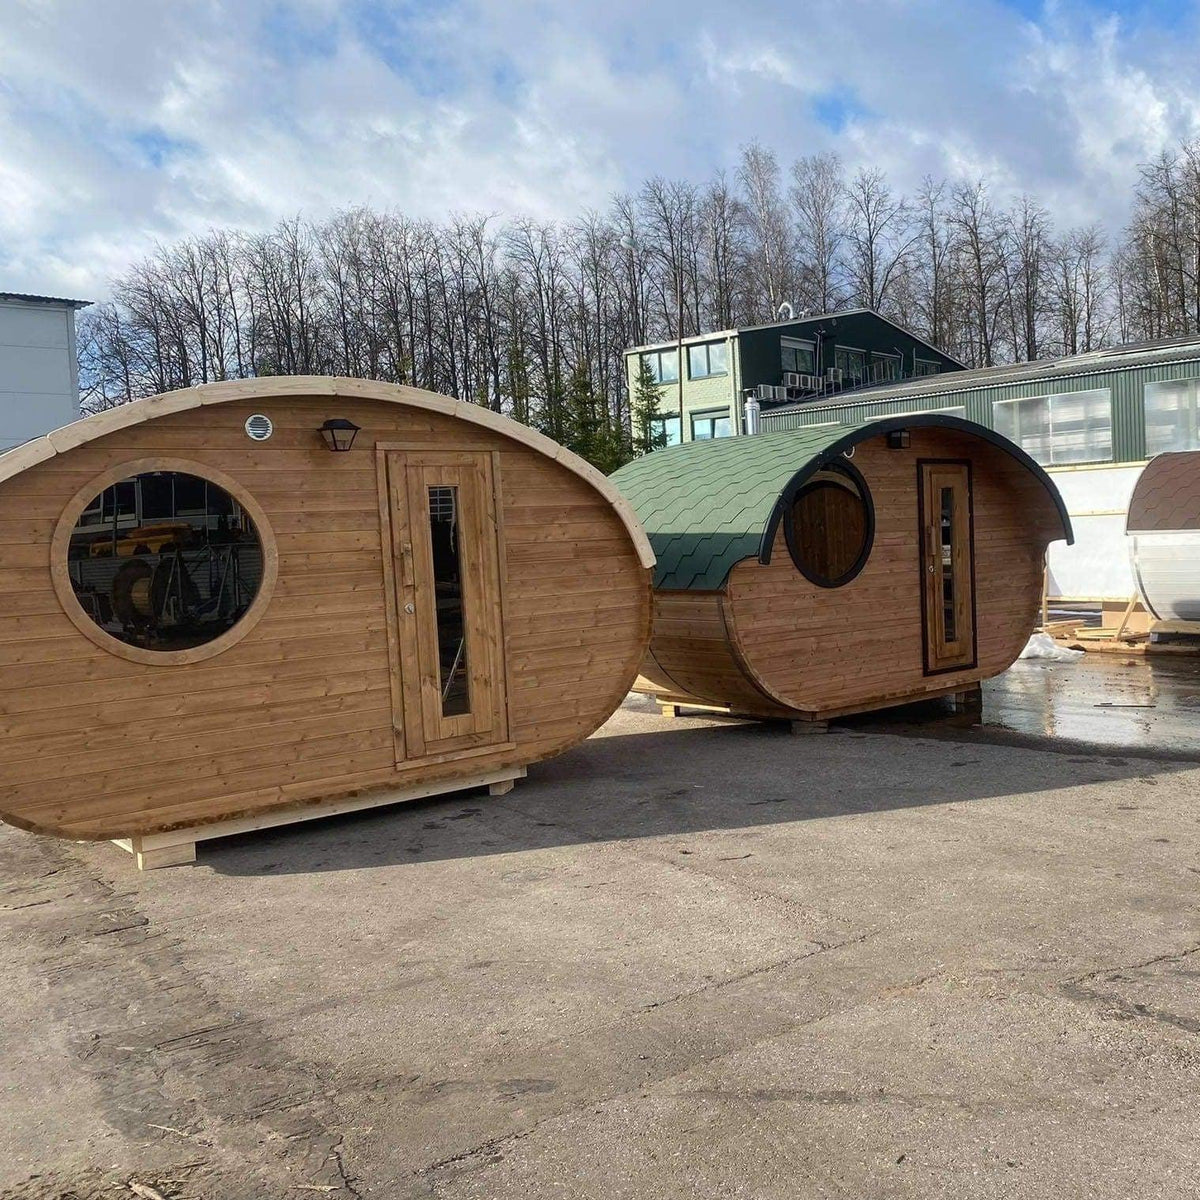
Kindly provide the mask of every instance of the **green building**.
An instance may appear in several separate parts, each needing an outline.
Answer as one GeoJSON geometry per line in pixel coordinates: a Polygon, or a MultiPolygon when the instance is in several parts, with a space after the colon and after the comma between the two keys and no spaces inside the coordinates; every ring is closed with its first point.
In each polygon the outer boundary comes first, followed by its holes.
{"type": "Polygon", "coordinates": [[[1162,451],[1200,448],[1197,420],[1197,382],[1200,378],[1200,338],[1190,337],[1107,349],[1063,358],[957,372],[943,377],[860,388],[852,395],[815,398],[813,402],[763,406],[762,431],[831,423],[856,424],[870,416],[946,410],[993,429],[1021,445],[1036,461],[1049,468],[1085,464],[1140,463],[1162,451]]]}
{"type": "Polygon", "coordinates": [[[626,377],[632,392],[643,360],[659,385],[659,423],[666,434],[668,444],[744,434],[744,401],[747,393],[757,396],[763,411],[771,404],[785,405],[790,401],[828,401],[865,386],[928,378],[962,370],[964,365],[885,317],[866,309],[855,309],[724,331],[629,349],[625,354],[626,377]]]}

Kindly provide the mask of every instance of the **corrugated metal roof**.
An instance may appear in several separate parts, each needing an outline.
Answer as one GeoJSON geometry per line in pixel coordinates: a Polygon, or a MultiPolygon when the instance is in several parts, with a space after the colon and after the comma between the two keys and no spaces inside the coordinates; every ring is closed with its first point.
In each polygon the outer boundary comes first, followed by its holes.
{"type": "Polygon", "coordinates": [[[61,305],[67,306],[77,309],[91,305],[93,301],[67,298],[8,292],[0,291],[0,302],[9,301],[16,301],[26,303],[35,303],[61,305]]]}
{"type": "Polygon", "coordinates": [[[1200,337],[1189,336],[1150,342],[1130,344],[1064,357],[953,372],[897,383],[883,383],[840,393],[837,398],[818,397],[811,400],[764,409],[764,414],[775,415],[815,408],[826,410],[891,399],[913,399],[1022,382],[1034,382],[1163,363],[1200,356],[1200,337]]]}
{"type": "Polygon", "coordinates": [[[1058,507],[1067,541],[1072,537],[1069,519],[1058,492],[1044,471],[1017,446],[985,427],[940,413],[867,420],[854,425],[810,426],[779,432],[687,443],[648,454],[622,467],[609,478],[627,498],[645,529],[657,559],[654,586],[666,590],[714,590],[721,587],[735,563],[755,555],[767,562],[783,506],[808,475],[850,446],[893,429],[932,426],[963,430],[1001,447],[1039,477],[1058,507]]]}

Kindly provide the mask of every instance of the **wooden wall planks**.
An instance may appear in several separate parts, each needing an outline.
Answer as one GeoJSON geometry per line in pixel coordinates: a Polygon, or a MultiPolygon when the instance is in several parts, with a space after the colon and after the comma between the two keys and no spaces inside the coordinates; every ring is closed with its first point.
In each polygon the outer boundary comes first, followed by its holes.
{"type": "Polygon", "coordinates": [[[25,828],[76,837],[116,838],[220,820],[416,778],[447,779],[548,757],[594,731],[617,707],[637,673],[650,632],[650,576],[613,501],[580,475],[532,445],[440,412],[362,396],[271,394],[268,390],[249,398],[157,415],[40,461],[0,486],[0,815],[25,828]],[[69,620],[52,587],[50,541],[68,500],[102,473],[131,460],[166,455],[230,476],[258,502],[269,520],[279,552],[278,583],[259,623],[240,641],[205,662],[168,666],[132,662],[90,642],[69,620]],[[393,694],[374,443],[495,452],[500,466],[506,657],[510,674],[510,746],[457,762],[395,763],[393,694]],[[328,416],[345,416],[363,427],[351,454],[330,454],[315,432],[328,416]],[[276,431],[266,444],[248,441],[242,423],[258,410],[270,415],[276,431]]]}

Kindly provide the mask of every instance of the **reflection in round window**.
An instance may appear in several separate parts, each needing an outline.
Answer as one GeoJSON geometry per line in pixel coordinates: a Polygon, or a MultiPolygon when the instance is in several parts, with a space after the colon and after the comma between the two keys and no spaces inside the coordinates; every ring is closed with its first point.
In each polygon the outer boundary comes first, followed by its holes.
{"type": "Polygon", "coordinates": [[[75,596],[89,617],[105,632],[130,646],[157,651],[181,651],[211,642],[235,625],[250,607],[261,585],[263,566],[262,546],[249,516],[226,490],[204,479],[177,471],[144,473],[105,488],[82,512],[69,540],[68,569],[75,596]]]}
{"type": "Polygon", "coordinates": [[[794,499],[785,523],[785,537],[795,565],[811,581],[823,587],[838,587],[852,580],[864,566],[870,551],[874,530],[873,512],[869,493],[861,473],[847,463],[832,463],[817,472],[807,480],[794,499]]]}

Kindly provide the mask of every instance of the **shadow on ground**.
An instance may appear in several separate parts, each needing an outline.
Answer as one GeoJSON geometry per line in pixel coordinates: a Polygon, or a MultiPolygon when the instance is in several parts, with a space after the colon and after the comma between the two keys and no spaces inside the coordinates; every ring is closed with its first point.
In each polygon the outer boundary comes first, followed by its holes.
{"type": "Polygon", "coordinates": [[[403,862],[416,863],[510,853],[566,845],[686,836],[706,831],[744,829],[929,806],[959,804],[1126,779],[1152,782],[1155,775],[1194,769],[1190,761],[1127,756],[1095,745],[1078,749],[1044,742],[1037,748],[1062,752],[1029,754],[1028,737],[1012,747],[1003,745],[1005,730],[971,729],[937,702],[845,722],[828,735],[793,736],[787,725],[703,718],[662,721],[645,701],[632,698],[598,734],[560,757],[531,767],[529,777],[507,796],[494,799],[481,790],[324,819],[202,844],[201,862],[220,874],[251,875],[350,870],[403,862]],[[927,745],[919,775],[898,763],[912,756],[878,754],[880,737],[894,732],[927,745]],[[863,754],[868,739],[876,753],[863,754]]]}

